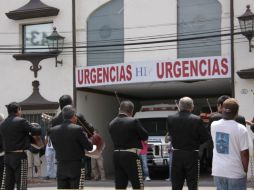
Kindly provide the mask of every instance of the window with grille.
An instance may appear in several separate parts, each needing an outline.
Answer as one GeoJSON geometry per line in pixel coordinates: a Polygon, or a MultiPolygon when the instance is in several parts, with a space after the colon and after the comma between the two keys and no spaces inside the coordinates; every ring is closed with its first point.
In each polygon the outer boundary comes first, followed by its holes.
{"type": "MultiPolygon", "coordinates": [[[[46,134],[47,129],[49,126],[49,122],[42,119],[41,115],[43,114],[41,113],[26,113],[21,116],[26,119],[31,123],[37,123],[41,126],[42,130],[42,136],[45,136],[46,134]]],[[[46,113],[46,114],[51,116],[54,117],[55,115],[55,113],[51,113],[53,112],[49,113],[46,113]]]]}

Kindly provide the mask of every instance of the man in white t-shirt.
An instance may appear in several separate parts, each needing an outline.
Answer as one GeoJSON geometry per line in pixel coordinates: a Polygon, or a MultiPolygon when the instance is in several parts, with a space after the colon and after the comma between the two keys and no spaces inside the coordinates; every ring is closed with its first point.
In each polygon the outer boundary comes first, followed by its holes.
{"type": "Polygon", "coordinates": [[[238,113],[239,106],[237,102],[233,97],[228,99],[223,102],[222,119],[218,121],[214,121],[211,125],[211,132],[214,146],[213,153],[212,174],[214,177],[214,182],[218,190],[246,190],[247,174],[249,158],[249,153],[248,134],[247,129],[243,125],[238,123],[234,120],[238,113]]]}

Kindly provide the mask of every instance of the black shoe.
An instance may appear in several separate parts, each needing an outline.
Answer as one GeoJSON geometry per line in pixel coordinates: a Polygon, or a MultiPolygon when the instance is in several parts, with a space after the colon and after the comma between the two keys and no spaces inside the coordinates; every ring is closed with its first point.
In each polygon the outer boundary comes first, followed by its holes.
{"type": "Polygon", "coordinates": [[[44,180],[49,180],[50,178],[51,177],[48,176],[44,177],[44,180]]]}

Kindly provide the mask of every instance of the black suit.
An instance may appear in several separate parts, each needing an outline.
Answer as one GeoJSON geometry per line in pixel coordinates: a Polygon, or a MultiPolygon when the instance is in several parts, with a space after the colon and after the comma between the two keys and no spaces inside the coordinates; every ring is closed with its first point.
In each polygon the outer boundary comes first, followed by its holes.
{"type": "Polygon", "coordinates": [[[123,114],[119,114],[116,118],[113,119],[109,125],[109,130],[114,146],[114,155],[115,181],[115,189],[126,189],[128,184],[128,180],[130,180],[132,185],[133,189],[141,189],[144,187],[143,182],[143,178],[141,164],[137,152],[131,152],[127,149],[142,149],[141,139],[144,141],[148,139],[148,135],[147,131],[143,128],[141,124],[138,120],[131,117],[127,117],[127,116],[123,114]]]}
{"type": "Polygon", "coordinates": [[[63,117],[62,113],[61,111],[58,115],[53,118],[51,124],[52,122],[52,127],[54,127],[54,126],[62,124],[64,120],[63,117]]]}
{"type": "Polygon", "coordinates": [[[0,188],[1,190],[2,182],[4,167],[4,151],[3,150],[2,137],[0,133],[0,188]]]}
{"type": "MultiPolygon", "coordinates": [[[[91,175],[92,171],[91,166],[91,157],[86,156],[84,157],[85,173],[85,178],[87,179],[91,179],[91,175]]],[[[54,126],[62,124],[64,120],[63,121],[63,116],[61,111],[59,114],[52,119],[52,127],[54,127],[54,126]]],[[[82,117],[84,121],[85,120],[86,124],[85,122],[87,129],[92,133],[90,134],[86,132],[88,131],[84,131],[88,134],[87,135],[89,139],[93,133],[93,129],[88,122],[87,122],[82,114],[78,114],[77,116],[79,121],[81,121],[83,120],[79,117],[82,117]]],[[[76,124],[81,125],[79,122],[76,124]]],[[[85,124],[83,123],[82,123],[83,125],[85,124]]]]}
{"type": "Polygon", "coordinates": [[[16,182],[17,186],[17,189],[23,189],[21,190],[27,189],[27,157],[24,151],[28,149],[30,145],[30,138],[29,134],[36,135],[41,135],[41,128],[33,127],[28,121],[23,118],[13,115],[9,115],[1,125],[0,130],[2,136],[3,142],[3,148],[5,152],[4,160],[5,164],[5,168],[4,183],[2,187],[7,190],[13,190],[16,182]]]}
{"type": "Polygon", "coordinates": [[[56,151],[56,159],[58,163],[57,172],[57,177],[58,189],[74,189],[83,188],[84,184],[84,166],[83,162],[84,154],[85,149],[89,151],[92,150],[93,146],[88,140],[86,136],[83,132],[80,126],[71,123],[70,121],[66,120],[62,124],[55,126],[49,130],[49,135],[56,151]]]}
{"type": "Polygon", "coordinates": [[[172,169],[172,178],[171,176],[172,184],[172,190],[182,190],[185,178],[186,179],[189,190],[197,190],[198,183],[199,167],[199,158],[198,151],[201,144],[207,141],[211,138],[208,133],[203,124],[202,120],[198,116],[186,111],[182,111],[168,117],[168,128],[169,134],[172,139],[172,144],[174,151],[173,150],[172,169]]]}

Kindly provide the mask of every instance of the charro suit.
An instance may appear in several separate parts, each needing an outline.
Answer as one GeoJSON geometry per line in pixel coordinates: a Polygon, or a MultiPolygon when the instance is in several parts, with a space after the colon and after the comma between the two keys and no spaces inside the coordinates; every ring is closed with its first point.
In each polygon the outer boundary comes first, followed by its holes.
{"type": "MultiPolygon", "coordinates": [[[[84,131],[87,135],[89,139],[93,133],[93,127],[88,123],[83,114],[77,114],[78,120],[77,125],[85,125],[86,127],[90,132],[90,135],[85,129],[84,131]]],[[[87,179],[91,179],[92,168],[91,167],[91,157],[85,156],[84,157],[85,173],[85,178],[87,179]]],[[[57,125],[62,124],[64,120],[63,121],[63,116],[61,111],[59,114],[52,119],[52,127],[56,126],[57,125]]]]}
{"type": "Polygon", "coordinates": [[[142,148],[141,140],[145,141],[148,139],[148,135],[147,131],[143,128],[141,124],[138,120],[128,116],[124,114],[120,114],[115,118],[113,119],[109,125],[109,130],[114,146],[114,153],[113,158],[114,156],[115,178],[115,189],[126,189],[128,184],[128,180],[130,180],[132,185],[133,189],[143,189],[144,185],[143,184],[143,178],[141,164],[137,152],[134,151],[142,148]]]}
{"type": "Polygon", "coordinates": [[[203,143],[207,141],[211,138],[204,126],[202,120],[198,116],[186,111],[182,111],[168,117],[168,128],[169,134],[172,139],[173,152],[172,167],[172,177],[171,175],[172,183],[172,190],[182,190],[185,178],[186,179],[189,190],[197,190],[199,169],[199,161],[198,154],[199,146],[203,143]]]}
{"type": "Polygon", "coordinates": [[[55,126],[49,130],[49,135],[51,139],[53,145],[56,151],[56,157],[58,165],[57,170],[57,177],[58,189],[82,189],[84,185],[84,166],[83,161],[84,155],[84,150],[88,150],[88,151],[92,150],[93,146],[88,140],[86,136],[83,132],[80,126],[73,124],[68,120],[65,120],[62,124],[55,126]]]}
{"type": "Polygon", "coordinates": [[[27,189],[27,156],[25,152],[29,148],[30,144],[30,138],[29,134],[36,135],[41,135],[41,128],[33,127],[28,121],[23,118],[13,115],[9,115],[1,125],[0,130],[2,136],[3,142],[3,148],[5,152],[4,160],[5,164],[5,172],[3,176],[4,183],[0,189],[10,190],[14,189],[16,182],[17,188],[23,190],[27,189]]]}
{"type": "Polygon", "coordinates": [[[54,126],[62,124],[64,120],[63,117],[62,113],[61,111],[58,115],[53,118],[51,124],[52,122],[52,127],[54,127],[54,126]]]}
{"type": "Polygon", "coordinates": [[[1,190],[2,182],[3,174],[2,176],[4,169],[4,153],[3,148],[2,137],[0,133],[0,190],[1,190]]]}

